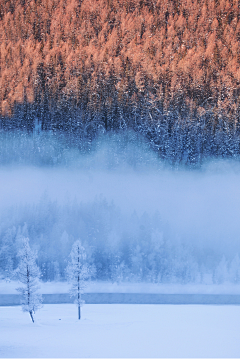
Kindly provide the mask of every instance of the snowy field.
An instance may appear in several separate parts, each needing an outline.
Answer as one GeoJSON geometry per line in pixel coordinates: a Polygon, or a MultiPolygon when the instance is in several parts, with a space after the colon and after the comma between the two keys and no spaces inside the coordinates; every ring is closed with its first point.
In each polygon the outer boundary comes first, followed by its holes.
{"type": "Polygon", "coordinates": [[[82,319],[77,321],[77,308],[73,305],[66,304],[64,305],[46,305],[35,315],[36,323],[32,324],[28,314],[21,311],[20,307],[0,307],[0,325],[1,329],[0,342],[0,357],[40,357],[44,358],[49,357],[130,357],[212,357],[240,357],[240,306],[164,305],[85,305],[82,309],[82,319]]]}

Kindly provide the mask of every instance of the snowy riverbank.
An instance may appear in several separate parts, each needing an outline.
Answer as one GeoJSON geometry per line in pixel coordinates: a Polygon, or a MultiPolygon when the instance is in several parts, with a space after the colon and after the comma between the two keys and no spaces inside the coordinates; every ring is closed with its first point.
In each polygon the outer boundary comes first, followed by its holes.
{"type": "MultiPolygon", "coordinates": [[[[85,291],[87,293],[138,293],[161,294],[233,294],[240,295],[240,285],[235,285],[230,283],[220,284],[219,285],[213,284],[165,284],[143,283],[123,283],[99,282],[89,282],[85,291]]],[[[40,282],[41,287],[40,292],[43,294],[50,294],[67,293],[69,288],[68,282],[40,282]]],[[[0,284],[0,294],[17,294],[16,288],[21,285],[16,281],[7,282],[1,279],[0,284]]]]}

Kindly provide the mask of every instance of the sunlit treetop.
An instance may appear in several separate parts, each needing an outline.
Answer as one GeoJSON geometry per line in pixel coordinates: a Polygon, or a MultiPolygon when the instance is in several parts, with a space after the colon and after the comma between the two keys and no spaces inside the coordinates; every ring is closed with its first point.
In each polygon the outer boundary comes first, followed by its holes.
{"type": "Polygon", "coordinates": [[[230,117],[238,111],[239,101],[240,59],[240,16],[239,1],[230,1],[189,0],[181,1],[145,0],[71,0],[67,1],[59,0],[2,0],[0,6],[0,108],[2,114],[10,114],[15,104],[26,101],[39,103],[47,99],[52,103],[68,101],[71,106],[85,105],[92,109],[99,110],[104,106],[108,108],[116,103],[141,104],[143,98],[148,98],[152,101],[158,101],[165,109],[184,106],[191,110],[207,111],[210,105],[230,117]]]}

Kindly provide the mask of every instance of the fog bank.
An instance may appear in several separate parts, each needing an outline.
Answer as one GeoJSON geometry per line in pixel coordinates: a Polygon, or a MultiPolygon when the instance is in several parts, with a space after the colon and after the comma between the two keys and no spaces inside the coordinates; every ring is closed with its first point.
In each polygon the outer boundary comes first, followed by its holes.
{"type": "MultiPolygon", "coordinates": [[[[154,152],[150,151],[144,142],[129,142],[118,136],[117,141],[110,138],[98,140],[90,153],[82,154],[76,151],[69,150],[71,161],[50,166],[15,163],[0,166],[0,193],[1,231],[2,239],[9,226],[22,226],[29,220],[36,227],[37,218],[44,197],[48,198],[46,202],[56,202],[55,206],[46,204],[44,210],[49,207],[52,217],[61,215],[68,222],[60,226],[60,222],[53,223],[43,230],[37,229],[31,230],[36,238],[32,241],[36,244],[43,233],[56,241],[66,232],[70,237],[68,247],[76,237],[86,236],[91,242],[95,237],[86,229],[101,225],[104,230],[99,232],[98,241],[109,247],[113,241],[123,243],[139,241],[143,256],[145,250],[139,228],[148,226],[148,234],[144,238],[147,246],[157,233],[159,247],[163,244],[161,237],[167,238],[173,247],[184,246],[197,258],[198,265],[211,265],[211,261],[219,262],[224,255],[229,262],[240,250],[239,234],[240,230],[239,212],[240,194],[240,165],[236,162],[214,160],[204,164],[201,169],[195,170],[180,168],[171,168],[165,163],[161,163],[154,152]],[[80,214],[71,219],[68,209],[75,203],[80,214]],[[86,215],[94,217],[97,212],[100,219],[92,219],[92,224],[86,224],[86,215]],[[135,213],[138,217],[136,230],[132,226],[131,217],[135,213]],[[159,224],[153,219],[157,212],[159,224]],[[28,213],[36,211],[34,219],[28,213]],[[78,218],[81,218],[83,225],[79,227],[78,218]],[[117,224],[111,228],[111,221],[117,224]],[[12,213],[18,213],[17,217],[12,213]],[[27,213],[25,217],[21,213],[27,213]]],[[[49,256],[54,256],[54,248],[49,256]]],[[[126,259],[121,258],[125,264],[126,259]]]]}
{"type": "Polygon", "coordinates": [[[212,166],[203,171],[173,171],[165,169],[157,170],[148,169],[144,172],[131,169],[113,170],[99,170],[91,169],[87,170],[66,168],[38,168],[34,167],[0,168],[0,209],[19,203],[26,204],[32,204],[39,201],[45,191],[52,200],[57,200],[63,203],[75,198],[79,201],[87,202],[93,201],[96,196],[102,196],[109,202],[114,201],[115,205],[119,206],[123,212],[132,213],[135,209],[140,216],[143,212],[153,213],[158,210],[163,221],[168,223],[179,236],[194,242],[198,241],[207,245],[211,243],[217,246],[226,244],[228,248],[238,245],[240,229],[239,213],[240,193],[240,172],[214,171],[212,166]]]}

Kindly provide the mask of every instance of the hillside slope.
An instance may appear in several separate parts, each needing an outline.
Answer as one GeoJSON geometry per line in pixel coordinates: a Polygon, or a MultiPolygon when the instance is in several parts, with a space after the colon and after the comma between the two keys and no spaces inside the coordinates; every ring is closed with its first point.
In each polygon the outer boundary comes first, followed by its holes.
{"type": "Polygon", "coordinates": [[[0,99],[2,112],[7,113],[15,102],[24,102],[24,95],[30,103],[39,95],[47,94],[48,98],[53,100],[68,99],[78,103],[86,102],[96,107],[104,105],[111,106],[114,96],[120,101],[141,101],[143,95],[161,101],[166,108],[172,104],[179,106],[184,103],[191,108],[197,106],[200,110],[210,103],[223,109],[235,110],[238,104],[240,73],[240,4],[236,1],[211,1],[207,0],[193,1],[127,0],[123,1],[115,0],[45,0],[41,1],[9,0],[2,0],[0,6],[0,42],[1,46],[0,99]]]}
{"type": "MultiPolygon", "coordinates": [[[[168,149],[184,146],[185,150],[193,145],[189,143],[189,132],[195,143],[198,138],[200,149],[190,150],[196,153],[203,152],[218,155],[231,156],[239,153],[239,138],[233,141],[234,135],[239,137],[240,75],[240,5],[239,0],[107,0],[1,0],[0,5],[0,109],[4,126],[21,126],[33,129],[36,116],[41,122],[43,129],[62,129],[69,132],[77,130],[88,134],[98,127],[106,130],[133,127],[142,132],[156,145],[162,157],[167,156],[168,149]],[[176,136],[179,144],[171,143],[176,136]],[[205,148],[210,142],[214,148],[205,148]]],[[[185,155],[180,148],[181,158],[185,155]]]]}

